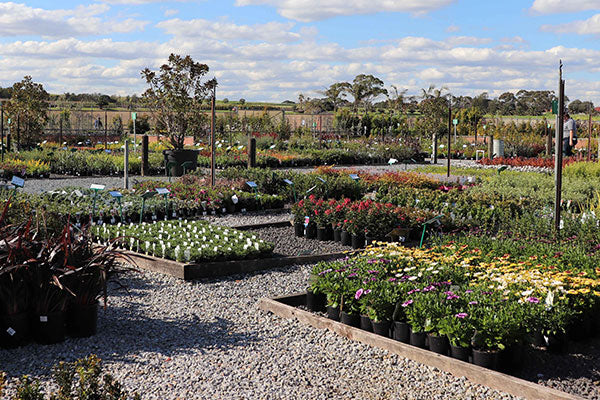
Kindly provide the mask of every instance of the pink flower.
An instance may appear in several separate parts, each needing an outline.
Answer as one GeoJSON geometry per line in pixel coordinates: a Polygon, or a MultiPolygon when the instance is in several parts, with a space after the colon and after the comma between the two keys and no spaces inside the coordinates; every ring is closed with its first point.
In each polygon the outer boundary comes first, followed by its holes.
{"type": "Polygon", "coordinates": [[[454,316],[457,318],[463,319],[468,316],[468,314],[463,312],[464,313],[459,313],[454,316]]]}
{"type": "Polygon", "coordinates": [[[405,301],[403,304],[402,302],[402,307],[406,307],[412,304],[413,304],[414,301],[412,300],[409,300],[405,301]]]}
{"type": "Polygon", "coordinates": [[[540,302],[539,298],[534,297],[530,297],[526,299],[527,302],[537,304],[540,302]]]}

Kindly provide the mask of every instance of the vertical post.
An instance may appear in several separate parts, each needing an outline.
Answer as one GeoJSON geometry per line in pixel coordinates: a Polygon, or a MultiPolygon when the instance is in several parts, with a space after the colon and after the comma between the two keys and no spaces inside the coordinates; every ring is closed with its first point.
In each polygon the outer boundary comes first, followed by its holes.
{"type": "MultiPolygon", "coordinates": [[[[449,114],[448,119],[448,144],[447,142],[448,147],[447,152],[448,150],[447,159],[447,177],[450,177],[451,161],[451,134],[453,122],[452,117],[452,113],[451,104],[449,104],[448,110],[449,114]]],[[[455,143],[456,141],[456,125],[454,125],[455,143]]]]}
{"type": "Polygon", "coordinates": [[[63,127],[63,121],[62,114],[59,120],[59,130],[58,141],[59,145],[62,145],[63,127]]]}
{"type": "Polygon", "coordinates": [[[474,140],[475,144],[477,144],[478,140],[478,123],[475,123],[474,140]]]}
{"type": "Polygon", "coordinates": [[[129,166],[129,142],[128,138],[125,139],[124,148],[124,181],[123,186],[124,184],[124,189],[129,189],[128,164],[129,166]]]}
{"type": "Polygon", "coordinates": [[[16,131],[18,147],[20,147],[20,115],[17,115],[17,133],[16,131]]]}
{"type": "Polygon", "coordinates": [[[149,139],[147,134],[142,135],[142,155],[141,176],[145,176],[149,174],[149,164],[148,155],[149,139]]]}
{"type": "Polygon", "coordinates": [[[559,99],[555,140],[555,192],[554,221],[555,235],[558,240],[560,233],[560,224],[562,177],[562,164],[563,156],[562,152],[563,138],[563,132],[564,128],[563,124],[564,106],[564,81],[562,78],[562,61],[560,61],[559,72],[559,99]]]}
{"type": "Polygon", "coordinates": [[[11,152],[12,145],[11,134],[8,134],[6,137],[6,150],[7,152],[11,152]]]}
{"type": "Polygon", "coordinates": [[[137,148],[136,133],[136,118],[134,118],[133,121],[133,128],[134,142],[134,146],[133,147],[135,153],[137,148]]]}
{"type": "Polygon", "coordinates": [[[491,161],[492,160],[494,155],[493,152],[493,145],[494,137],[493,135],[489,135],[488,138],[488,157],[491,161]]]}
{"type": "Polygon", "coordinates": [[[546,157],[550,157],[552,153],[552,138],[551,129],[550,131],[548,121],[544,120],[545,127],[546,145],[546,157]]]}
{"type": "Polygon", "coordinates": [[[4,113],[3,102],[0,101],[0,144],[1,150],[0,148],[1,156],[1,160],[3,163],[4,159],[4,113]]]}
{"type": "Polygon", "coordinates": [[[433,154],[433,164],[437,164],[437,155],[438,157],[437,150],[437,135],[434,131],[432,138],[433,150],[432,156],[433,154]]]}
{"type": "Polygon", "coordinates": [[[254,168],[256,165],[256,140],[255,138],[251,138],[249,139],[248,148],[248,168],[254,168]]]}
{"type": "Polygon", "coordinates": [[[108,131],[107,116],[107,112],[105,109],[105,115],[104,132],[104,144],[105,150],[107,149],[108,131]]]}
{"type": "Polygon", "coordinates": [[[592,114],[590,113],[589,117],[588,134],[587,153],[587,161],[589,162],[591,159],[591,151],[592,131],[592,114]]]}
{"type": "Polygon", "coordinates": [[[211,104],[211,186],[214,187],[216,182],[216,148],[215,141],[216,143],[215,123],[215,119],[216,105],[215,107],[216,99],[216,82],[213,87],[213,92],[211,104]]]}

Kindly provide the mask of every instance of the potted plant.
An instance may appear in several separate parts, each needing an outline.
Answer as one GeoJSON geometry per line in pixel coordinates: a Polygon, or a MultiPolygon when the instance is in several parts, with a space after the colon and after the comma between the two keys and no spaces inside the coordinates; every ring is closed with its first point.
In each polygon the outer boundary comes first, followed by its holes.
{"type": "Polygon", "coordinates": [[[202,108],[202,103],[210,92],[215,90],[217,83],[215,78],[203,82],[203,77],[208,73],[209,69],[208,65],[195,62],[189,55],[184,57],[178,55],[170,54],[167,64],[163,64],[158,72],[146,68],[141,73],[149,87],[141,96],[150,109],[155,122],[155,130],[166,134],[173,149],[163,151],[166,166],[174,162],[171,172],[171,176],[181,176],[183,172],[182,164],[190,161],[191,167],[187,169],[196,169],[198,153],[194,150],[184,150],[185,136],[198,136],[202,130],[204,115],[202,108]]]}

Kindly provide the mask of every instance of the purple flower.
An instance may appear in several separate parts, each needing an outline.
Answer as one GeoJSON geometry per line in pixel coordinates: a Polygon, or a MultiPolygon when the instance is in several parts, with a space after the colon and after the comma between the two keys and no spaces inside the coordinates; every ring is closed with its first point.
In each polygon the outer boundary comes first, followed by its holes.
{"type": "Polygon", "coordinates": [[[356,277],[359,275],[356,273],[350,273],[348,276],[348,278],[356,277]]]}
{"type": "Polygon", "coordinates": [[[405,301],[403,304],[402,302],[402,307],[406,307],[412,304],[413,304],[413,300],[409,300],[405,301]]]}
{"type": "Polygon", "coordinates": [[[530,303],[538,304],[540,302],[539,298],[534,297],[530,297],[525,300],[528,301],[530,303]]]}
{"type": "Polygon", "coordinates": [[[476,301],[472,301],[467,304],[471,305],[476,305],[479,303],[476,301]]]}
{"type": "Polygon", "coordinates": [[[428,292],[434,290],[435,290],[435,286],[431,285],[428,286],[423,289],[423,292],[428,292]]]}
{"type": "Polygon", "coordinates": [[[387,280],[390,282],[395,282],[396,280],[396,278],[392,278],[394,277],[390,278],[387,280]]]}
{"type": "Polygon", "coordinates": [[[471,290],[466,290],[465,292],[466,294],[473,293],[473,291],[471,290]]]}
{"type": "Polygon", "coordinates": [[[370,280],[373,281],[377,281],[377,278],[375,277],[371,277],[370,280]]]}
{"type": "Polygon", "coordinates": [[[453,294],[449,295],[448,295],[446,299],[449,300],[451,300],[461,298],[457,295],[453,294]]]}
{"type": "Polygon", "coordinates": [[[366,262],[369,264],[373,264],[377,262],[377,260],[373,259],[371,259],[366,262]]]}
{"type": "Polygon", "coordinates": [[[368,270],[367,272],[370,274],[378,274],[379,271],[375,270],[368,270]]]}
{"type": "Polygon", "coordinates": [[[321,276],[326,274],[332,271],[332,269],[329,269],[325,270],[319,273],[318,275],[321,276]]]}
{"type": "Polygon", "coordinates": [[[459,313],[454,316],[457,318],[463,319],[468,316],[468,314],[463,312],[464,313],[459,313]]]}
{"type": "Polygon", "coordinates": [[[364,289],[360,288],[362,289],[358,289],[355,294],[355,299],[357,300],[361,299],[360,298],[364,293],[364,289]]]}
{"type": "Polygon", "coordinates": [[[334,272],[341,273],[347,271],[343,268],[341,269],[339,269],[334,272]]]}
{"type": "Polygon", "coordinates": [[[414,290],[411,290],[406,294],[410,295],[416,292],[420,292],[420,289],[412,289],[414,290]]]}

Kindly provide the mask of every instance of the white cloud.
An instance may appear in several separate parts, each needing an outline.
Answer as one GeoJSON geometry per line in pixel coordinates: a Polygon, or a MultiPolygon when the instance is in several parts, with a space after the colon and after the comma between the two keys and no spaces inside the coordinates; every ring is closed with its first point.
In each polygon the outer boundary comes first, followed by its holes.
{"type": "Polygon", "coordinates": [[[179,10],[175,9],[167,9],[164,11],[164,15],[167,17],[170,17],[178,14],[179,12],[179,10]]]}
{"type": "Polygon", "coordinates": [[[535,0],[530,10],[538,14],[571,13],[589,10],[595,10],[600,9],[600,0],[535,0]]]}
{"type": "Polygon", "coordinates": [[[327,19],[332,17],[362,14],[373,14],[381,12],[405,12],[417,15],[426,13],[444,7],[456,1],[454,0],[404,0],[400,1],[386,0],[373,0],[369,1],[361,0],[330,0],[326,1],[318,0],[236,0],[236,6],[261,5],[268,5],[276,7],[279,14],[287,18],[304,22],[308,22],[327,19]]]}
{"type": "MultiPolygon", "coordinates": [[[[249,25],[238,25],[227,20],[219,21],[211,21],[203,19],[183,20],[177,18],[160,22],[156,26],[162,29],[167,33],[176,37],[191,38],[207,38],[215,40],[244,40],[253,41],[255,40],[273,42],[290,42],[300,40],[301,34],[289,31],[293,28],[294,23],[289,23],[271,22],[263,24],[249,25]]],[[[312,32],[306,30],[302,32],[312,32]]]]}
{"type": "Polygon", "coordinates": [[[81,6],[71,10],[62,9],[56,10],[49,10],[30,7],[24,4],[6,2],[0,4],[0,36],[26,36],[33,35],[47,37],[67,37],[87,35],[97,35],[115,32],[124,33],[143,29],[147,22],[130,19],[109,21],[98,17],[109,10],[109,6],[104,4],[95,4],[88,6],[81,6]]]}
{"type": "Polygon", "coordinates": [[[446,32],[451,33],[455,33],[460,31],[460,27],[456,25],[451,25],[446,28],[446,32]]]}
{"type": "Polygon", "coordinates": [[[574,21],[562,24],[554,25],[543,25],[540,29],[543,31],[559,33],[573,33],[581,35],[596,35],[600,34],[600,14],[597,14],[586,20],[574,21]]]}

